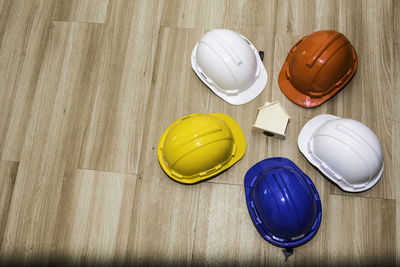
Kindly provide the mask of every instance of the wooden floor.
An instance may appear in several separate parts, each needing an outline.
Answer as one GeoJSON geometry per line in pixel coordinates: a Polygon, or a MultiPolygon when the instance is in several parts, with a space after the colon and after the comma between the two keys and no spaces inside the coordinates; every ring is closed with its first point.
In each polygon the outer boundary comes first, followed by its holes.
{"type": "Polygon", "coordinates": [[[341,0],[280,1],[220,0],[0,0],[0,264],[25,263],[103,264],[226,265],[325,265],[344,264],[353,265],[400,264],[400,12],[400,1],[372,0],[359,1],[341,0]],[[246,208],[243,183],[245,173],[256,162],[272,156],[287,157],[295,162],[314,182],[322,199],[323,219],[319,232],[310,242],[297,248],[286,264],[280,248],[273,246],[262,239],[253,225],[246,208]],[[369,191],[356,194],[345,193],[332,184],[311,166],[297,149],[297,138],[301,128],[312,117],[324,113],[358,120],[370,127],[381,139],[385,160],[385,171],[379,183],[369,191]],[[206,182],[191,186],[175,183],[164,174],[157,161],[156,150],[159,137],[170,124],[181,117],[196,112],[221,112],[232,116],[241,126],[246,136],[247,150],[243,159],[223,174],[206,182]],[[331,100],[316,109],[304,109],[290,102],[281,92],[277,83],[277,76],[289,50],[301,37],[321,29],[334,29],[346,34],[358,53],[359,67],[354,79],[331,100]],[[264,63],[270,77],[266,88],[258,98],[242,106],[229,105],[211,92],[196,76],[190,65],[190,51],[204,33],[213,28],[230,28],[243,34],[265,53],[264,63]],[[279,100],[292,117],[285,141],[266,137],[251,130],[259,106],[270,100],[279,100]]]}

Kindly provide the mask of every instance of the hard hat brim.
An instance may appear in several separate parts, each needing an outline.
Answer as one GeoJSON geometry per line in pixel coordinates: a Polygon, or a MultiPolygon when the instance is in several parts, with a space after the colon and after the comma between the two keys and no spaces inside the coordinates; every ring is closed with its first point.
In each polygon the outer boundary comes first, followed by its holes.
{"type": "Polygon", "coordinates": [[[230,104],[235,105],[241,105],[249,102],[256,98],[265,88],[267,84],[268,80],[268,75],[266,70],[255,47],[248,39],[241,35],[249,44],[256,58],[258,66],[260,66],[260,72],[254,83],[247,89],[240,93],[236,95],[229,95],[225,94],[218,89],[212,84],[210,83],[204,75],[199,69],[196,58],[198,43],[195,46],[192,51],[191,58],[191,64],[192,68],[200,80],[210,89],[218,96],[230,104]]]}
{"type": "Polygon", "coordinates": [[[318,106],[322,104],[333,96],[341,90],[352,78],[356,72],[358,67],[358,61],[356,52],[352,46],[353,56],[354,62],[351,68],[349,75],[342,81],[340,85],[330,91],[329,93],[318,98],[313,98],[308,95],[304,94],[296,89],[292,84],[286,75],[286,72],[289,71],[289,61],[297,47],[306,36],[293,47],[289,53],[283,65],[278,77],[278,83],[281,90],[286,97],[294,103],[300,106],[307,108],[313,108],[318,106]]]}
{"type": "Polygon", "coordinates": [[[321,168],[320,164],[315,158],[311,152],[309,148],[309,143],[311,140],[315,131],[321,126],[328,121],[341,118],[336,116],[328,114],[322,114],[313,118],[304,125],[300,132],[298,139],[298,147],[300,151],[311,164],[321,171],[324,176],[325,176],[334,183],[342,190],[348,192],[352,192],[352,193],[365,191],[369,189],[375,185],[379,180],[383,172],[384,168],[384,164],[382,164],[382,168],[376,177],[369,182],[366,186],[361,188],[359,187],[356,188],[349,185],[342,180],[338,180],[329,173],[324,170],[324,168],[321,168]]]}
{"type": "Polygon", "coordinates": [[[164,159],[162,149],[164,145],[165,140],[169,132],[180,122],[188,117],[197,115],[200,113],[195,113],[184,117],[176,121],[170,125],[160,138],[157,148],[157,155],[159,163],[164,172],[172,179],[177,182],[185,184],[193,184],[198,183],[213,177],[221,173],[232,166],[244,156],[246,150],[246,146],[245,137],[243,132],[240,127],[234,119],[229,116],[225,114],[219,113],[209,113],[209,115],[212,115],[221,119],[228,125],[231,130],[232,134],[235,144],[236,149],[230,160],[224,165],[220,168],[215,171],[208,172],[207,170],[205,175],[198,174],[196,177],[177,176],[166,163],[164,159]]]}
{"type": "Polygon", "coordinates": [[[317,210],[315,219],[310,232],[304,234],[304,236],[295,240],[289,240],[276,237],[271,233],[268,230],[259,217],[254,204],[252,193],[253,187],[260,174],[265,170],[272,167],[281,166],[288,166],[294,169],[300,173],[303,173],[293,162],[288,159],[280,157],[276,157],[274,158],[267,158],[257,163],[249,169],[245,176],[244,183],[246,200],[249,214],[256,228],[262,237],[269,242],[277,246],[288,248],[291,247],[296,247],[304,244],[313,238],[318,231],[322,218],[322,207],[318,192],[312,181],[305,175],[304,177],[306,182],[312,189],[317,210]]]}

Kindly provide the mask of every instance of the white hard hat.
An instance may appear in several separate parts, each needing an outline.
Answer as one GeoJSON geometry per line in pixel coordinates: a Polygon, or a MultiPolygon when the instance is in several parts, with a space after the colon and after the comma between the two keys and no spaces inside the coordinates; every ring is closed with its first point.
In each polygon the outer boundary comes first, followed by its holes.
{"type": "Polygon", "coordinates": [[[298,139],[298,146],[301,152],[307,159],[312,164],[317,168],[332,181],[338,185],[342,190],[350,192],[358,192],[368,190],[377,183],[383,173],[384,167],[382,148],[379,140],[372,130],[360,122],[350,119],[345,119],[331,115],[323,114],[315,117],[305,124],[300,133],[298,139]]]}
{"type": "Polygon", "coordinates": [[[233,31],[226,29],[215,29],[205,34],[199,42],[195,46],[192,52],[191,59],[191,64],[193,69],[199,78],[216,94],[227,102],[234,105],[240,105],[248,102],[252,100],[260,94],[266,86],[268,78],[266,70],[254,45],[245,37],[233,31]]]}

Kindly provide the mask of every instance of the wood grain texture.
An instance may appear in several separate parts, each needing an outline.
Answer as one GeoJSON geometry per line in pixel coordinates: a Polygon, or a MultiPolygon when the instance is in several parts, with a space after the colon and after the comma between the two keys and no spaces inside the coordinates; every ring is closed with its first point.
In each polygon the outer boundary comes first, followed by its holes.
{"type": "Polygon", "coordinates": [[[124,257],[128,241],[128,237],[127,233],[130,227],[134,198],[136,179],[135,175],[122,174],[78,169],[75,174],[63,186],[64,191],[70,194],[63,194],[60,203],[59,213],[56,232],[58,233],[55,237],[53,244],[56,248],[56,256],[64,259],[67,264],[77,265],[81,263],[100,265],[109,264],[114,258],[118,259],[124,257]],[[69,218],[75,218],[71,221],[69,218]]]}
{"type": "Polygon", "coordinates": [[[37,83],[41,66],[50,23],[49,20],[54,6],[52,2],[48,1],[33,0],[31,1],[2,1],[0,21],[0,38],[1,42],[0,51],[0,78],[1,82],[0,91],[0,114],[2,114],[0,121],[0,147],[1,159],[6,160],[19,161],[25,138],[29,117],[30,116],[37,83]]]}
{"type": "Polygon", "coordinates": [[[149,0],[129,1],[112,1],[109,6],[109,20],[99,41],[103,47],[96,56],[101,72],[97,78],[100,82],[97,87],[94,106],[90,121],[85,133],[80,159],[80,168],[137,174],[144,130],[147,104],[149,96],[161,14],[162,2],[157,0],[149,0]]]}
{"type": "Polygon", "coordinates": [[[135,198],[134,213],[127,254],[127,262],[138,262],[142,264],[148,264],[152,262],[165,263],[172,265],[180,263],[184,265],[191,263],[199,193],[199,187],[178,184],[164,174],[157,161],[157,143],[162,133],[171,123],[180,118],[183,114],[187,115],[193,113],[206,111],[210,93],[201,85],[192,83],[197,78],[190,67],[190,56],[195,41],[203,35],[204,31],[169,28],[162,27],[160,31],[149,102],[146,118],[147,123],[144,129],[144,137],[142,155],[140,162],[137,191],[135,198]],[[187,66],[181,68],[176,66],[187,66]]]}
{"type": "Polygon", "coordinates": [[[211,265],[253,265],[257,264],[260,257],[260,248],[262,240],[255,227],[247,227],[253,223],[248,215],[245,199],[244,187],[240,185],[229,185],[213,183],[205,183],[200,189],[198,209],[198,214],[203,214],[197,217],[193,251],[193,259],[192,264],[199,265],[206,262],[211,265]]]}
{"type": "Polygon", "coordinates": [[[78,160],[84,132],[90,112],[91,91],[82,81],[88,74],[85,70],[91,64],[90,60],[81,61],[91,53],[91,37],[97,29],[94,25],[52,22],[48,40],[45,51],[39,79],[27,130],[26,142],[22,152],[19,171],[16,180],[15,185],[18,190],[14,191],[0,254],[2,256],[9,256],[27,260],[45,260],[52,252],[52,237],[54,233],[57,213],[64,181],[78,165],[78,160]]]}
{"type": "MultiPolygon", "coordinates": [[[[392,147],[396,148],[400,147],[400,119],[398,115],[400,112],[400,75],[398,75],[400,72],[400,61],[398,60],[400,57],[400,35],[395,33],[397,33],[400,31],[400,1],[394,1],[394,7],[393,11],[394,23],[393,27],[394,39],[393,41],[394,45],[394,65],[393,69],[394,85],[393,87],[394,89],[393,105],[394,109],[393,115],[392,138],[392,147]]],[[[396,225],[397,223],[396,232],[396,249],[397,253],[396,258],[396,264],[400,266],[400,227],[398,227],[400,220],[400,180],[396,178],[396,225]]],[[[400,149],[393,149],[393,175],[400,173],[400,165],[397,163],[400,162],[400,149]]]]}
{"type": "Polygon", "coordinates": [[[400,164],[400,33],[400,1],[348,0],[92,0],[85,1],[47,0],[0,0],[0,241],[0,265],[101,265],[214,265],[281,266],[400,265],[400,164]],[[314,182],[321,198],[323,216],[317,236],[296,250],[286,263],[281,248],[271,245],[259,235],[248,214],[243,187],[244,175],[252,165],[268,157],[287,157],[296,163],[314,182]],[[382,142],[386,170],[378,184],[366,192],[351,194],[342,191],[308,163],[297,147],[298,134],[306,122],[315,116],[325,113],[358,120],[372,129],[382,142]],[[244,157],[227,171],[205,182],[190,186],[176,183],[163,172],[157,161],[157,146],[160,136],[171,123],[190,113],[223,112],[234,118],[242,128],[246,138],[247,149],[244,157]],[[356,49],[359,61],[359,70],[347,86],[319,108],[307,109],[295,105],[283,95],[276,80],[288,52],[301,37],[322,29],[335,29],[345,34],[356,49]],[[260,50],[265,52],[264,63],[269,77],[268,84],[259,97],[242,106],[229,105],[209,90],[198,78],[189,65],[192,48],[206,32],[215,28],[228,28],[243,34],[260,50]],[[284,141],[270,138],[251,130],[259,108],[266,101],[280,101],[291,117],[284,141]]]}
{"type": "Polygon", "coordinates": [[[165,5],[161,25],[165,26],[185,28],[203,28],[207,29],[214,28],[227,28],[235,30],[247,30],[258,31],[261,36],[265,30],[274,27],[275,23],[273,19],[275,12],[276,1],[244,0],[195,0],[191,1],[171,0],[165,5]]]}
{"type": "Polygon", "coordinates": [[[9,209],[12,196],[16,177],[18,168],[18,162],[6,161],[0,161],[0,181],[1,185],[0,190],[0,241],[2,241],[4,232],[6,225],[9,212],[9,209]]]}
{"type": "Polygon", "coordinates": [[[88,0],[84,1],[74,0],[57,0],[52,17],[52,20],[61,21],[83,22],[94,23],[105,23],[107,16],[107,12],[108,8],[109,0],[88,0]]]}
{"type": "Polygon", "coordinates": [[[393,200],[377,199],[360,197],[354,197],[350,198],[344,196],[330,195],[330,203],[326,210],[324,219],[328,221],[328,232],[327,237],[329,241],[326,248],[327,258],[328,264],[353,265],[365,264],[370,266],[382,264],[385,265],[395,265],[396,246],[394,238],[396,227],[396,220],[394,215],[396,202],[393,200]],[[370,216],[372,210],[374,215],[370,216]]]}
{"type": "MultiPolygon", "coordinates": [[[[396,264],[400,266],[400,229],[398,225],[399,225],[400,219],[400,191],[396,189],[396,245],[396,249],[397,253],[396,258],[396,264]]],[[[400,145],[400,122],[396,120],[393,124],[393,147],[399,147],[400,145]]],[[[399,162],[400,160],[400,149],[399,151],[398,149],[394,151],[393,158],[393,162],[399,162]]],[[[393,173],[395,174],[400,173],[400,165],[398,164],[393,164],[393,173]]],[[[396,188],[400,188],[400,180],[396,178],[396,188]]],[[[400,65],[397,65],[397,70],[400,70],[400,65]]]]}
{"type": "Polygon", "coordinates": [[[191,263],[198,203],[199,187],[190,187],[183,185],[177,183],[164,176],[161,169],[150,168],[138,176],[137,193],[135,197],[134,210],[130,230],[128,234],[129,240],[126,248],[126,255],[123,259],[126,264],[153,265],[165,264],[173,266],[180,265],[187,265],[191,263]]]}
{"type": "Polygon", "coordinates": [[[400,121],[398,114],[400,114],[400,96],[399,98],[400,90],[400,75],[398,75],[400,71],[400,63],[398,59],[400,56],[400,35],[395,33],[397,33],[400,31],[400,1],[394,1],[394,16],[393,14],[394,22],[393,29],[394,37],[393,41],[394,47],[393,46],[394,52],[393,51],[394,61],[394,65],[393,72],[394,84],[393,88],[394,90],[393,105],[394,109],[393,114],[393,120],[400,121]]]}

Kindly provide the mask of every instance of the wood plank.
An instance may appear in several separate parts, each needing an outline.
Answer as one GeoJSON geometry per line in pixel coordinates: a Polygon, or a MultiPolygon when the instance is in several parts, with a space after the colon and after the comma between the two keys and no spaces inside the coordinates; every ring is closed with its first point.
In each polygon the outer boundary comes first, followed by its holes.
{"type": "Polygon", "coordinates": [[[341,102],[341,106],[344,113],[350,115],[355,119],[367,123],[369,127],[380,129],[387,129],[386,119],[393,119],[393,107],[392,102],[393,96],[393,42],[388,42],[388,40],[393,40],[393,28],[387,26],[393,23],[393,3],[390,1],[364,1],[356,2],[342,1],[340,7],[340,12],[346,14],[339,25],[339,29],[347,36],[353,45],[357,53],[359,61],[359,66],[356,74],[350,83],[351,87],[345,86],[342,94],[338,94],[339,98],[335,97],[336,102],[341,102]]]}
{"type": "Polygon", "coordinates": [[[348,30],[350,30],[354,27],[361,27],[360,18],[361,10],[358,8],[363,4],[361,0],[350,1],[334,0],[300,0],[298,1],[286,0],[284,1],[278,1],[277,12],[276,33],[279,35],[283,34],[297,35],[301,37],[308,35],[315,31],[322,30],[334,29],[344,33],[350,38],[348,30]]]}
{"type": "MultiPolygon", "coordinates": [[[[400,31],[400,1],[393,1],[394,7],[393,16],[394,20],[393,24],[394,42],[394,66],[393,70],[394,84],[394,91],[393,104],[394,108],[393,117],[394,121],[392,130],[393,150],[393,162],[397,163],[393,165],[393,174],[397,174],[400,173],[400,168],[399,164],[397,164],[400,160],[400,150],[398,149],[400,146],[400,96],[400,77],[398,74],[400,71],[400,61],[398,60],[400,56],[400,35],[395,33],[397,33],[400,31]]],[[[397,253],[396,258],[396,265],[400,265],[400,200],[400,183],[399,179],[396,179],[396,244],[396,249],[397,253]]]]}
{"type": "MultiPolygon", "coordinates": [[[[396,198],[396,249],[397,253],[396,258],[396,264],[400,266],[400,192],[399,187],[400,189],[400,183],[399,179],[396,179],[396,193],[397,191],[396,198]]],[[[400,137],[399,139],[400,131],[400,121],[395,121],[393,124],[393,148],[397,148],[400,147],[400,137]]],[[[393,160],[393,162],[399,162],[400,160],[400,150],[398,149],[394,149],[393,160]]],[[[400,173],[400,165],[398,164],[393,164],[393,173],[400,173]]]]}
{"type": "MultiPolygon", "coordinates": [[[[337,100],[337,114],[360,121],[372,129],[377,135],[381,142],[384,154],[385,170],[379,183],[373,189],[361,194],[363,196],[395,199],[395,173],[393,173],[393,165],[392,156],[394,148],[392,144],[392,123],[394,111],[393,101],[395,97],[393,88],[394,84],[394,59],[393,42],[387,42],[395,39],[392,25],[393,21],[393,1],[363,1],[357,2],[341,1],[339,8],[341,14],[345,14],[345,18],[340,20],[339,27],[349,38],[357,52],[359,63],[358,71],[350,83],[351,87],[347,86],[333,99],[337,100]]],[[[331,193],[344,194],[339,189],[335,188],[331,193]]]]}
{"type": "MultiPolygon", "coordinates": [[[[393,1],[394,5],[394,21],[393,25],[394,41],[394,66],[393,71],[394,83],[394,87],[393,108],[394,106],[393,118],[394,122],[393,123],[392,133],[393,147],[393,162],[396,164],[393,164],[393,174],[397,174],[400,173],[400,168],[399,164],[397,164],[400,160],[400,150],[398,149],[400,146],[400,96],[400,77],[398,74],[400,71],[400,64],[399,60],[400,54],[400,38],[399,34],[395,34],[400,31],[400,1],[393,1]]],[[[396,258],[396,265],[400,265],[400,200],[400,183],[399,179],[396,179],[396,244],[396,249],[397,253],[396,258]]]]}
{"type": "MultiPolygon", "coordinates": [[[[400,37],[398,34],[394,34],[394,66],[393,70],[394,84],[394,89],[393,106],[394,108],[392,133],[393,161],[393,174],[397,174],[400,173],[400,165],[396,163],[400,162],[400,150],[398,149],[400,146],[400,103],[400,76],[396,74],[400,73],[400,61],[398,60],[400,56],[400,37]]],[[[400,183],[399,179],[396,179],[396,222],[396,249],[397,253],[396,258],[396,265],[400,265],[400,200],[400,183]]],[[[400,1],[394,1],[394,26],[394,33],[398,33],[400,29],[400,1]]]]}
{"type": "Polygon", "coordinates": [[[209,90],[196,83],[197,77],[190,67],[190,55],[195,42],[204,34],[204,30],[191,30],[162,27],[160,32],[149,102],[147,112],[142,154],[140,161],[139,176],[135,201],[132,227],[129,236],[129,241],[127,255],[128,262],[143,264],[157,263],[186,265],[191,263],[194,235],[194,231],[198,201],[199,187],[195,186],[180,185],[168,177],[162,170],[157,161],[157,145],[160,137],[170,124],[176,120],[191,113],[202,112],[207,110],[209,90]]]}
{"type": "Polygon", "coordinates": [[[331,195],[330,198],[330,204],[326,209],[324,220],[328,220],[328,225],[329,231],[326,237],[329,241],[324,251],[326,262],[331,265],[357,265],[361,264],[370,266],[377,265],[394,265],[396,260],[396,245],[395,243],[396,219],[394,215],[396,211],[396,201],[392,200],[377,199],[331,195]]]}
{"type": "Polygon", "coordinates": [[[97,55],[102,71],[96,94],[93,112],[84,137],[79,166],[81,168],[137,174],[144,129],[145,125],[146,110],[149,96],[161,14],[162,2],[155,0],[149,1],[145,0],[133,1],[114,1],[109,4],[109,20],[105,27],[104,36],[98,41],[103,43],[104,47],[101,53],[97,55]]]}
{"type": "Polygon", "coordinates": [[[92,78],[97,77],[96,68],[90,69],[94,62],[93,55],[98,46],[94,36],[101,36],[100,29],[95,25],[74,23],[52,22],[45,52],[27,131],[27,135],[21,157],[20,168],[16,180],[8,218],[0,253],[0,257],[4,259],[18,259],[24,262],[46,261],[53,251],[52,239],[55,234],[56,216],[59,205],[63,182],[77,166],[84,131],[86,127],[91,109],[92,87],[96,85],[92,78]]]}
{"type": "Polygon", "coordinates": [[[393,214],[396,208],[396,204],[394,200],[390,200],[367,198],[355,196],[352,197],[327,194],[328,190],[324,190],[325,185],[320,182],[315,183],[321,197],[323,212],[322,222],[319,230],[312,240],[302,246],[294,248],[294,254],[288,258],[288,262],[284,263],[284,255],[280,252],[282,248],[275,247],[267,243],[262,247],[261,258],[262,264],[270,264],[276,266],[296,265],[307,266],[344,266],[363,265],[372,266],[378,264],[393,265],[396,257],[395,239],[391,237],[396,229],[396,220],[393,214]],[[375,216],[370,216],[372,212],[375,216]]]}
{"type": "Polygon", "coordinates": [[[53,13],[52,20],[61,21],[83,22],[94,23],[105,23],[107,15],[107,9],[109,4],[109,0],[88,0],[84,1],[74,0],[58,0],[53,13]]]}
{"type": "Polygon", "coordinates": [[[0,184],[2,185],[0,188],[0,242],[2,243],[4,231],[6,226],[9,210],[11,200],[14,188],[15,180],[17,174],[18,168],[18,162],[6,161],[0,161],[0,184]]]}
{"type": "MultiPolygon", "coordinates": [[[[200,188],[200,192],[195,233],[192,264],[199,265],[206,263],[210,265],[251,266],[260,265],[260,246],[263,240],[257,231],[252,222],[247,209],[244,190],[243,186],[212,183],[203,183],[200,188]]],[[[270,264],[274,258],[271,258],[270,264]]]]}
{"type": "Polygon", "coordinates": [[[128,240],[128,233],[131,222],[136,180],[136,175],[121,174],[80,169],[76,171],[75,175],[70,179],[64,183],[57,220],[57,234],[55,238],[53,246],[57,248],[57,253],[53,256],[54,262],[62,262],[69,265],[77,265],[81,263],[89,265],[104,265],[120,261],[124,258],[128,240]]]}
{"type": "Polygon", "coordinates": [[[0,79],[1,83],[0,90],[0,155],[3,160],[19,161],[28,123],[40,70],[44,51],[48,34],[49,22],[50,17],[53,10],[53,2],[47,1],[33,0],[31,1],[3,1],[1,6],[0,29],[0,79]]]}
{"type": "Polygon", "coordinates": [[[400,36],[400,1],[348,0],[192,0],[188,1],[126,0],[53,0],[0,0],[0,238],[0,266],[45,264],[95,265],[258,265],[288,266],[386,265],[400,265],[400,186],[397,178],[399,171],[400,95],[400,36]],[[295,254],[285,262],[281,249],[266,242],[256,231],[247,212],[243,189],[244,175],[251,166],[262,159],[275,156],[289,157],[313,180],[320,194],[323,207],[323,219],[319,232],[309,243],[295,249],[295,254]],[[297,137],[304,124],[313,117],[324,112],[361,121],[374,130],[382,142],[385,160],[385,172],[378,184],[366,192],[357,194],[346,194],[331,183],[307,161],[297,148],[297,137]],[[173,121],[194,112],[222,112],[234,117],[246,134],[247,150],[244,158],[224,173],[204,183],[190,186],[178,184],[167,177],[157,162],[157,144],[161,135],[173,121]],[[288,52],[301,37],[320,29],[336,29],[348,37],[358,53],[359,69],[352,81],[332,99],[315,109],[304,109],[290,102],[279,89],[277,77],[288,52]],[[264,63],[269,74],[269,84],[257,99],[243,106],[230,106],[211,92],[197,77],[190,67],[190,55],[193,47],[203,34],[214,28],[230,28],[248,37],[265,55],[264,63]],[[258,107],[270,100],[279,100],[292,117],[284,142],[252,131],[258,107]]]}
{"type": "MultiPolygon", "coordinates": [[[[393,16],[394,20],[393,25],[394,41],[393,39],[394,47],[394,64],[393,71],[394,83],[394,87],[393,108],[394,106],[393,119],[392,137],[393,143],[392,142],[393,150],[393,162],[396,164],[393,164],[393,174],[397,174],[400,173],[400,165],[396,163],[400,162],[400,150],[398,149],[400,146],[400,96],[400,77],[398,74],[400,71],[400,64],[399,60],[400,54],[400,38],[399,34],[395,34],[400,31],[400,1],[393,1],[394,6],[393,9],[393,16]]],[[[400,199],[400,183],[399,179],[396,179],[396,245],[396,249],[397,253],[396,258],[396,265],[400,265],[400,199]]]]}
{"type": "Polygon", "coordinates": [[[239,15],[241,2],[238,6],[232,1],[212,1],[208,0],[190,1],[182,1],[176,0],[167,5],[163,14],[162,26],[188,28],[193,28],[201,26],[205,28],[221,27],[236,28],[239,24],[241,20],[241,16],[239,15]]]}
{"type": "Polygon", "coordinates": [[[335,21],[334,16],[336,12],[331,12],[337,10],[337,5],[336,1],[327,1],[305,0],[294,1],[290,0],[286,0],[282,1],[277,1],[276,18],[276,34],[283,35],[287,34],[294,35],[308,35],[316,29],[316,22],[318,18],[320,26],[331,26],[335,21]],[[318,8],[318,14],[316,12],[318,8]]]}
{"type": "Polygon", "coordinates": [[[0,40],[3,40],[5,31],[11,26],[13,26],[6,22],[8,22],[10,20],[11,10],[13,6],[13,1],[7,0],[1,0],[0,3],[0,40]]]}
{"type": "MultiPolygon", "coordinates": [[[[393,34],[394,40],[394,44],[396,45],[400,45],[400,36],[397,34],[395,33],[398,33],[400,29],[400,3],[397,1],[393,1],[393,19],[394,17],[393,26],[393,30],[394,36],[393,34]]],[[[395,60],[396,64],[398,61],[399,60],[395,60]]],[[[397,74],[396,77],[398,77],[397,74]]]]}
{"type": "Polygon", "coordinates": [[[206,29],[219,28],[227,28],[238,31],[245,30],[259,31],[260,35],[264,32],[266,28],[274,27],[275,1],[249,0],[198,0],[190,1],[170,0],[164,9],[161,26],[187,28],[202,28],[206,29]]]}
{"type": "Polygon", "coordinates": [[[400,77],[398,74],[400,70],[400,64],[399,60],[400,54],[400,34],[396,34],[400,32],[400,1],[393,1],[394,7],[393,16],[394,20],[393,24],[393,41],[394,45],[393,50],[394,48],[393,56],[395,60],[394,61],[393,73],[392,73],[394,80],[394,84],[393,105],[394,109],[393,114],[393,119],[400,122],[400,96],[399,98],[400,92],[400,77]]]}
{"type": "Polygon", "coordinates": [[[149,168],[138,176],[137,193],[135,196],[134,208],[130,230],[128,234],[129,240],[126,249],[126,265],[158,265],[162,264],[173,265],[190,265],[192,256],[198,202],[199,186],[189,186],[178,184],[167,177],[157,165],[157,168],[149,168]]]}

